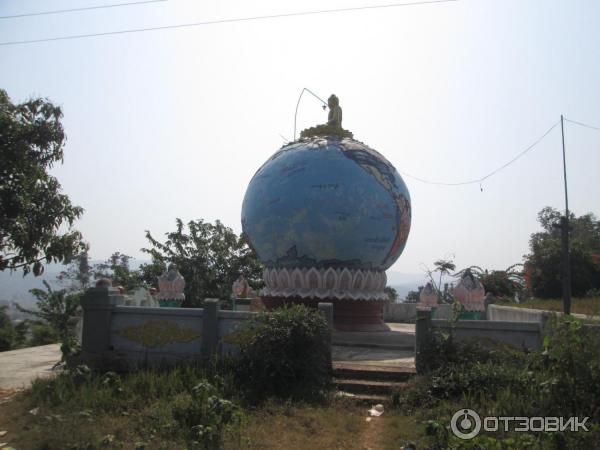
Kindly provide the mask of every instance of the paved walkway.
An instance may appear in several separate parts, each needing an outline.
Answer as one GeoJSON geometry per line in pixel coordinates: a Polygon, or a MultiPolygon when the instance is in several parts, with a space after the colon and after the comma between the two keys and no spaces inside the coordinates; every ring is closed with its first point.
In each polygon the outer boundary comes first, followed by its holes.
{"type": "Polygon", "coordinates": [[[40,377],[46,377],[53,374],[52,367],[61,360],[60,344],[52,344],[43,346],[33,347],[10,351],[0,352],[0,390],[5,390],[20,389],[28,387],[33,380],[40,377]]]}

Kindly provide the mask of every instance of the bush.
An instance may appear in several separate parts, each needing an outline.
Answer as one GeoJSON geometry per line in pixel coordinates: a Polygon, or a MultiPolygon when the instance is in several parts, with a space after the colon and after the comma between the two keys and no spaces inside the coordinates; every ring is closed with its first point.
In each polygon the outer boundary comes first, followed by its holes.
{"type": "Polygon", "coordinates": [[[330,333],[326,320],[319,312],[301,305],[296,305],[271,312],[261,313],[252,320],[245,329],[238,333],[236,340],[241,349],[237,375],[239,383],[245,393],[245,398],[251,402],[261,402],[270,397],[274,397],[295,400],[314,401],[323,399],[331,384],[331,364],[330,333]]]}
{"type": "Polygon", "coordinates": [[[0,351],[5,351],[10,350],[14,347],[17,336],[12,322],[10,318],[6,312],[7,308],[6,306],[0,306],[0,351]]]}
{"type": "Polygon", "coordinates": [[[59,342],[60,338],[57,332],[49,325],[43,322],[39,322],[32,325],[31,330],[31,338],[29,342],[29,346],[38,346],[51,344],[59,342]]]}
{"type": "Polygon", "coordinates": [[[453,343],[451,335],[435,335],[426,346],[428,368],[432,371],[411,388],[395,396],[393,401],[405,411],[422,410],[425,421],[425,434],[430,437],[431,448],[441,449],[456,448],[529,448],[536,449],[559,448],[588,449],[600,440],[600,376],[600,330],[583,326],[580,321],[568,316],[553,319],[549,321],[543,348],[537,351],[526,353],[506,345],[491,343],[453,343]],[[469,442],[472,447],[452,436],[446,426],[455,410],[467,407],[489,416],[530,417],[589,417],[589,433],[552,432],[527,434],[498,432],[492,436],[483,435],[469,442]],[[506,443],[510,440],[514,443],[507,446],[500,446],[499,441],[506,443]]]}

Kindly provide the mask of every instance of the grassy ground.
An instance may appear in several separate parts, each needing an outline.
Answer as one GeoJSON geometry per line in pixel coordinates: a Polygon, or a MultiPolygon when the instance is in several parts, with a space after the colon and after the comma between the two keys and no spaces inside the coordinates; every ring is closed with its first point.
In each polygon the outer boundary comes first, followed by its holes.
{"type": "MultiPolygon", "coordinates": [[[[600,297],[590,297],[586,298],[572,298],[572,313],[583,314],[590,316],[600,316],[600,297]]],[[[518,304],[511,303],[510,306],[536,309],[540,309],[561,312],[563,311],[563,299],[540,299],[534,298],[518,304]]]]}
{"type": "MultiPolygon", "coordinates": [[[[296,449],[401,449],[409,442],[417,441],[417,423],[414,417],[407,417],[396,411],[386,411],[382,417],[367,420],[367,407],[355,404],[347,400],[336,400],[326,406],[300,406],[269,404],[254,410],[247,410],[239,433],[227,434],[223,447],[230,450],[247,449],[275,449],[279,450],[296,449]]],[[[84,409],[39,407],[34,416],[30,411],[34,407],[29,396],[21,394],[0,405],[0,429],[8,432],[1,440],[17,450],[40,449],[172,449],[187,449],[185,440],[174,437],[167,437],[152,424],[152,405],[137,411],[105,412],[100,413],[84,409]]]]}

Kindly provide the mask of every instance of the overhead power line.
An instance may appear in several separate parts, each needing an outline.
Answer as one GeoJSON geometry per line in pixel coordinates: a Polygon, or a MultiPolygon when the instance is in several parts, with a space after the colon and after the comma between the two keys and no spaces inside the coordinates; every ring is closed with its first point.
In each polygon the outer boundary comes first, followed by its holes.
{"type": "Polygon", "coordinates": [[[369,10],[407,6],[410,6],[456,2],[460,0],[425,0],[421,1],[375,5],[319,10],[296,12],[247,17],[222,19],[190,23],[131,29],[104,32],[84,34],[62,36],[28,40],[1,42],[0,46],[19,45],[55,41],[87,38],[114,35],[166,30],[182,28],[188,28],[208,25],[241,22],[283,18],[345,12],[369,10]]]}
{"type": "Polygon", "coordinates": [[[414,176],[405,172],[399,171],[401,174],[426,184],[449,186],[456,186],[474,184],[480,184],[487,179],[491,177],[515,162],[527,153],[535,148],[556,126],[560,124],[560,121],[557,121],[540,137],[525,149],[509,161],[486,175],[479,178],[460,182],[447,182],[433,181],[414,176]]]}
{"type": "Polygon", "coordinates": [[[565,117],[564,120],[571,123],[588,128],[600,131],[600,127],[598,127],[590,125],[580,122],[572,120],[569,119],[565,117]]]}
{"type": "Polygon", "coordinates": [[[143,1],[129,2],[123,3],[85,7],[57,10],[28,13],[14,15],[0,16],[0,19],[9,19],[22,18],[26,17],[48,15],[68,13],[85,11],[101,9],[113,8],[127,6],[141,5],[145,4],[162,2],[166,2],[168,0],[145,0],[143,1]]]}

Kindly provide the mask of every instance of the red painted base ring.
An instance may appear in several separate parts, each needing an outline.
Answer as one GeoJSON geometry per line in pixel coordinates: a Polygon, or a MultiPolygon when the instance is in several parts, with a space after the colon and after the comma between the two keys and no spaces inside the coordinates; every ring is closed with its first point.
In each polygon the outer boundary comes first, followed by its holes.
{"type": "Polygon", "coordinates": [[[383,305],[387,302],[383,300],[368,301],[364,300],[316,299],[288,298],[279,297],[262,297],[263,303],[267,309],[271,310],[285,305],[302,304],[316,309],[318,304],[324,302],[333,304],[333,320],[335,330],[342,331],[389,331],[389,327],[383,322],[383,305]]]}

